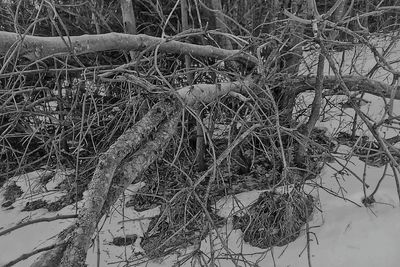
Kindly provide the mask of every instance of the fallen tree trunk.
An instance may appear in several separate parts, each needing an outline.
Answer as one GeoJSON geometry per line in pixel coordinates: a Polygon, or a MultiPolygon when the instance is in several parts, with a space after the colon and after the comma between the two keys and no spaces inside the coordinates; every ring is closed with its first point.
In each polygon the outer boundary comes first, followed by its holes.
{"type": "Polygon", "coordinates": [[[64,266],[77,266],[76,263],[85,262],[86,256],[86,252],[89,247],[91,239],[96,230],[97,222],[96,218],[99,218],[115,172],[117,168],[125,157],[133,151],[136,151],[140,144],[144,142],[151,132],[156,129],[161,121],[172,113],[173,109],[169,103],[159,102],[145,116],[126,133],[118,138],[118,140],[109,148],[107,152],[101,155],[91,182],[84,198],[84,205],[77,220],[77,226],[64,255],[62,262],[64,266]]]}
{"type": "Polygon", "coordinates": [[[180,117],[181,108],[177,105],[172,105],[169,103],[160,103],[147,113],[144,118],[118,139],[100,159],[92,180],[84,200],[84,205],[75,224],[69,227],[58,236],[56,243],[66,242],[67,246],[61,246],[45,253],[31,266],[33,267],[46,266],[50,267],[59,266],[71,267],[81,266],[85,266],[86,255],[90,245],[90,241],[96,229],[98,222],[130,184],[144,172],[158,157],[162,155],[169,142],[176,130],[180,117]],[[151,120],[152,116],[157,121],[161,117],[165,120],[158,128],[154,135],[154,139],[149,141],[144,144],[131,156],[126,157],[127,153],[132,153],[137,147],[149,134],[144,135],[143,130],[148,131],[148,127],[154,130],[154,124],[151,120]],[[147,128],[142,126],[150,121],[147,128]],[[114,167],[119,165],[118,169],[114,167]]]}
{"type": "Polygon", "coordinates": [[[181,42],[142,34],[134,35],[119,33],[111,33],[95,35],[44,37],[39,36],[23,35],[15,33],[0,31],[0,55],[11,54],[18,50],[19,55],[27,58],[33,61],[39,59],[51,56],[61,56],[67,54],[72,54],[76,55],[95,52],[111,50],[143,51],[149,49],[155,49],[158,45],[160,52],[176,54],[180,54],[205,57],[209,57],[223,60],[236,61],[252,67],[258,64],[257,58],[240,50],[228,50],[215,47],[208,45],[199,45],[181,42]]]}
{"type": "MultiPolygon", "coordinates": [[[[113,183],[115,189],[105,195],[99,195],[96,197],[104,197],[107,201],[107,205],[102,207],[102,211],[105,212],[116,202],[119,197],[132,182],[137,178],[160,156],[162,156],[165,149],[176,130],[178,122],[180,118],[180,113],[176,109],[173,114],[157,131],[153,140],[148,142],[139,150],[133,155],[129,162],[122,164],[121,168],[114,176],[115,183],[113,183]]],[[[90,244],[90,240],[95,232],[96,226],[103,215],[101,212],[95,217],[82,216],[77,222],[78,227],[74,232],[74,236],[70,241],[64,253],[61,262],[61,266],[70,267],[85,266],[86,257],[90,244]],[[86,228],[82,228],[81,224],[85,224],[86,220],[91,220],[90,224],[94,226],[90,232],[85,233],[81,232],[86,228]]],[[[94,212],[82,210],[82,213],[89,215],[94,212]]],[[[103,182],[100,180],[94,180],[95,176],[91,184],[103,182]]]]}

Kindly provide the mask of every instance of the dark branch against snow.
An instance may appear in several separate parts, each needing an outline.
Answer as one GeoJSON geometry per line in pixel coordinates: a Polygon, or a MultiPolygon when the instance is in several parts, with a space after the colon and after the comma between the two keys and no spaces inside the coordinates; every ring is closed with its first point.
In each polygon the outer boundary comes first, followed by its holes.
{"type": "MultiPolygon", "coordinates": [[[[344,82],[350,91],[359,91],[387,98],[390,98],[392,93],[394,92],[394,99],[400,99],[400,93],[399,86],[394,86],[378,81],[361,76],[341,76],[344,82]]],[[[304,77],[298,79],[294,81],[294,85],[296,89],[296,94],[298,94],[310,90],[314,90],[317,82],[316,77],[304,77]]],[[[333,90],[335,91],[333,92],[340,91],[339,81],[336,76],[324,76],[323,88],[333,90]]]]}

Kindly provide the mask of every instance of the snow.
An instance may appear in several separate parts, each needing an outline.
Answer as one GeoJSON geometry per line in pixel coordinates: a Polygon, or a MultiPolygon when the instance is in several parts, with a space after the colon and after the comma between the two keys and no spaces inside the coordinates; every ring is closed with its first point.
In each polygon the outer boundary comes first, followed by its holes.
{"type": "MultiPolygon", "coordinates": [[[[323,214],[319,215],[322,225],[314,230],[319,240],[319,245],[312,244],[313,262],[316,266],[397,266],[400,259],[396,246],[400,237],[400,217],[398,201],[393,177],[387,175],[376,196],[376,200],[385,204],[375,204],[369,208],[356,206],[350,202],[335,197],[320,189],[319,194],[323,214]]],[[[361,201],[364,195],[359,181],[350,176],[346,176],[340,180],[340,185],[347,191],[345,197],[361,205],[361,201]]],[[[333,177],[335,171],[325,168],[323,175],[324,179],[322,181],[324,186],[339,193],[339,185],[333,177]]],[[[366,180],[372,187],[366,191],[371,192],[382,174],[382,170],[368,166],[368,176],[366,180]]],[[[364,163],[354,158],[352,169],[362,178],[364,163]]],[[[315,224],[319,218],[315,218],[311,224],[315,224]]]]}
{"type": "MultiPolygon", "coordinates": [[[[400,260],[398,246],[400,238],[400,208],[393,173],[389,169],[375,197],[377,202],[366,208],[361,202],[364,196],[362,183],[349,173],[337,174],[335,169],[341,169],[341,165],[337,162],[324,167],[318,178],[306,186],[305,190],[317,197],[321,211],[315,211],[309,225],[310,233],[310,257],[312,266],[340,267],[344,266],[363,267],[398,267],[400,260]],[[341,197],[329,193],[333,192],[341,197]]],[[[142,252],[140,245],[140,238],[146,230],[150,221],[149,217],[157,215],[160,211],[158,207],[149,211],[138,212],[121,204],[128,200],[122,198],[114,207],[109,217],[102,219],[99,225],[99,242],[95,241],[93,247],[88,251],[87,262],[89,266],[97,266],[98,250],[100,254],[100,266],[124,266],[133,254],[142,252]],[[134,245],[123,247],[111,245],[113,237],[135,234],[139,236],[134,245]]],[[[44,209],[28,212],[21,211],[27,199],[35,199],[54,200],[62,196],[63,192],[57,191],[56,187],[64,177],[61,171],[43,188],[38,182],[43,171],[12,178],[25,193],[12,205],[16,208],[9,210],[0,206],[0,232],[22,221],[44,217],[50,217],[60,214],[75,214],[75,205],[69,206],[56,213],[49,212],[44,209]]],[[[308,261],[305,232],[295,241],[284,247],[274,247],[270,251],[252,247],[241,241],[241,230],[231,230],[233,225],[229,224],[218,232],[226,240],[226,244],[233,254],[245,255],[248,260],[258,262],[258,266],[270,266],[285,267],[290,266],[303,267],[310,266],[308,261]]],[[[33,224],[19,229],[0,237],[0,266],[5,263],[33,250],[53,243],[57,234],[73,222],[73,219],[33,224]]],[[[236,195],[235,200],[231,197],[221,199],[218,204],[220,215],[227,217],[242,207],[254,202],[262,191],[254,191],[236,195]]],[[[319,122],[319,126],[325,126],[333,133],[350,121],[354,114],[354,110],[346,110],[348,116],[338,117],[341,109],[331,109],[333,119],[319,122]]],[[[368,112],[371,117],[377,120],[382,118],[383,107],[382,100],[377,96],[365,95],[369,103],[361,108],[368,112]]],[[[372,192],[382,175],[384,169],[366,166],[365,182],[371,186],[366,191],[367,195],[372,192]]],[[[226,255],[214,232],[213,235],[216,263],[222,266],[234,266],[230,260],[222,259],[226,255]]],[[[359,176],[363,177],[365,164],[356,157],[352,157],[347,167],[359,176]]],[[[180,255],[172,255],[161,261],[152,261],[147,266],[173,266],[180,255]]],[[[373,60],[366,60],[360,57],[360,66],[357,71],[364,72],[374,65],[373,60]]],[[[398,129],[387,128],[380,134],[390,137],[398,134],[398,129]]],[[[210,251],[210,238],[201,243],[201,249],[205,252],[210,251]]],[[[14,266],[29,266],[38,256],[34,256],[14,266]]],[[[380,72],[375,77],[388,83],[387,76],[380,72]]],[[[144,184],[138,184],[129,188],[130,195],[144,184]]],[[[397,100],[395,107],[395,114],[400,114],[400,106],[397,100]]],[[[341,145],[339,152],[345,152],[350,149],[341,145]]],[[[367,133],[366,128],[362,126],[357,133],[367,133]]],[[[337,161],[345,163],[340,154],[337,154],[337,161]]],[[[3,189],[0,189],[0,203],[3,197],[3,189]]],[[[191,262],[187,262],[182,266],[189,266],[191,262]]],[[[351,59],[349,50],[347,57],[351,59]]],[[[392,54],[399,50],[393,49],[392,54]]],[[[239,266],[245,266],[240,261],[239,266]]]]}
{"type": "MultiPolygon", "coordinates": [[[[313,218],[309,223],[310,231],[314,233],[310,246],[311,256],[311,262],[313,266],[393,267],[398,266],[400,255],[397,248],[400,237],[400,216],[399,203],[392,173],[388,171],[375,198],[379,202],[368,208],[363,206],[361,201],[364,196],[363,189],[360,181],[349,175],[335,178],[335,171],[331,168],[325,166],[318,180],[306,187],[314,195],[319,197],[320,206],[323,212],[315,212],[313,218]],[[334,196],[316,185],[327,188],[359,204],[359,207],[347,200],[334,196]]],[[[142,236],[149,223],[149,219],[137,219],[153,216],[159,213],[159,208],[143,212],[137,212],[130,208],[123,208],[120,200],[112,212],[111,216],[101,221],[100,239],[101,267],[111,263],[122,263],[134,253],[140,252],[139,238],[134,246],[120,247],[110,245],[113,237],[134,234],[142,236]]],[[[36,248],[52,244],[57,233],[69,225],[74,220],[70,219],[36,224],[19,229],[0,238],[0,263],[5,263],[36,248]]],[[[276,247],[272,249],[275,259],[275,266],[308,266],[307,254],[305,250],[306,242],[306,235],[302,234],[297,240],[291,243],[286,247],[276,247]]],[[[32,212],[20,212],[22,199],[15,203],[13,210],[0,209],[2,231],[7,228],[24,219],[56,216],[56,212],[50,213],[43,209],[32,212]]],[[[255,254],[247,257],[255,262],[265,250],[252,247],[240,241],[241,231],[231,229],[231,224],[221,230],[220,235],[225,236],[229,234],[228,246],[233,252],[247,254],[255,254]]],[[[372,191],[382,175],[382,168],[368,167],[366,181],[371,187],[367,189],[367,194],[372,191]]],[[[236,195],[237,199],[244,205],[252,203],[262,191],[253,191],[236,195]]],[[[353,156],[349,168],[362,178],[364,163],[353,156]]],[[[97,256],[97,245],[88,252],[87,263],[91,266],[96,266],[97,256]]],[[[220,215],[227,216],[232,212],[232,200],[220,201],[226,205],[220,210],[220,215]]],[[[161,263],[153,262],[147,266],[172,266],[177,256],[171,256],[161,263]]],[[[265,258],[260,262],[258,266],[274,266],[270,251],[265,258]]],[[[74,206],[68,206],[57,214],[74,214],[74,206]]],[[[14,266],[27,266],[35,260],[35,256],[14,266]]],[[[232,266],[232,262],[225,260],[219,260],[220,266],[232,266]]],[[[209,241],[204,241],[201,248],[205,251],[209,250],[209,241]]],[[[32,173],[24,178],[35,180],[39,174],[32,173]]],[[[131,192],[143,185],[137,185],[130,188],[131,192]]],[[[340,170],[340,165],[336,163],[331,166],[340,170]]],[[[216,241],[214,250],[221,246],[216,241]]],[[[113,264],[110,266],[123,266],[123,264],[113,264]]]]}

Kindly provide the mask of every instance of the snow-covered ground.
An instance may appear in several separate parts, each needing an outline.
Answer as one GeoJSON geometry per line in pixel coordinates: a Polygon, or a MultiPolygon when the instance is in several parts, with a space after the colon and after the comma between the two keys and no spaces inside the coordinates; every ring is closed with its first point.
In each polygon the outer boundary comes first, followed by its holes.
{"type": "MultiPolygon", "coordinates": [[[[309,255],[306,248],[306,237],[304,233],[295,241],[284,247],[274,247],[264,256],[265,250],[249,246],[241,240],[241,230],[232,230],[230,223],[219,232],[222,237],[229,235],[227,245],[232,252],[244,255],[259,266],[294,266],[298,267],[313,266],[340,267],[344,266],[363,267],[398,267],[400,262],[398,247],[400,240],[400,208],[393,174],[389,169],[375,197],[376,203],[369,207],[364,207],[361,202],[364,196],[363,185],[349,172],[338,175],[336,169],[341,169],[340,163],[331,163],[331,167],[326,166],[316,180],[305,188],[318,198],[321,211],[315,211],[309,225],[311,241],[309,255]],[[332,191],[342,197],[334,196],[332,191]]],[[[141,252],[138,239],[134,246],[118,247],[111,244],[113,237],[135,234],[141,236],[146,230],[150,221],[148,217],[157,215],[159,208],[144,212],[137,212],[130,208],[124,208],[122,199],[114,208],[111,216],[100,222],[99,238],[94,240],[93,246],[88,253],[87,262],[90,267],[96,266],[99,259],[99,266],[125,266],[126,261],[135,253],[141,252]]],[[[59,172],[45,187],[38,186],[41,172],[35,172],[12,179],[26,193],[13,204],[14,209],[0,208],[0,232],[20,222],[43,217],[50,217],[60,214],[74,214],[76,206],[69,206],[56,213],[51,213],[44,209],[28,212],[21,211],[27,200],[31,201],[40,197],[47,200],[59,198],[63,193],[54,189],[63,178],[63,173],[59,172]]],[[[72,219],[39,223],[27,226],[0,237],[0,265],[38,248],[52,244],[56,235],[73,221],[72,219]]],[[[365,182],[371,186],[366,191],[367,196],[374,189],[383,172],[383,168],[379,168],[367,166],[356,157],[351,157],[348,168],[362,178],[366,167],[365,182]]],[[[372,117],[381,119],[383,103],[378,97],[367,95],[368,105],[361,107],[365,111],[369,110],[372,117]]],[[[334,119],[318,123],[333,132],[342,124],[349,121],[354,113],[350,110],[346,110],[349,116],[340,117],[333,114],[334,119]]],[[[235,208],[231,196],[219,201],[220,214],[226,216],[235,208]]],[[[161,261],[154,261],[145,266],[173,266],[179,255],[172,255],[161,261]]],[[[260,192],[254,191],[235,196],[241,201],[248,204],[256,200],[260,192]]],[[[214,249],[216,258],[224,258],[220,243],[216,241],[214,249]]],[[[398,130],[392,128],[380,133],[389,137],[400,134],[398,130]]],[[[34,256],[14,266],[29,266],[38,256],[34,256]]],[[[210,251],[209,238],[201,244],[201,249],[205,252],[210,251]]],[[[232,261],[219,259],[216,263],[222,266],[233,266],[232,261]]],[[[373,59],[361,62],[366,71],[373,65],[373,59]]],[[[400,103],[396,102],[395,114],[400,115],[400,103]]],[[[339,152],[347,152],[349,148],[341,145],[339,152]]],[[[134,191],[142,185],[131,185],[130,190],[134,191]]],[[[382,73],[377,75],[384,81],[389,82],[382,73]]],[[[339,153],[336,160],[345,163],[339,153]]],[[[4,190],[0,190],[0,203],[2,201],[4,190]]],[[[363,133],[365,129],[361,128],[358,133],[363,133]]],[[[190,266],[189,261],[183,266],[190,266]]],[[[245,266],[240,261],[238,266],[245,266]]],[[[339,113],[339,110],[331,110],[339,113]]]]}
{"type": "MultiPolygon", "coordinates": [[[[361,202],[364,195],[361,183],[350,174],[335,178],[335,171],[326,166],[315,183],[330,189],[334,192],[344,196],[347,200],[339,198],[314,185],[308,187],[319,199],[322,212],[315,212],[313,218],[309,223],[310,231],[314,233],[311,237],[312,241],[310,246],[311,262],[313,266],[319,266],[340,267],[344,266],[365,267],[397,267],[400,261],[400,254],[398,248],[400,237],[400,215],[399,202],[394,184],[394,177],[388,172],[375,198],[378,203],[368,208],[364,207],[361,202]],[[360,207],[351,202],[359,203],[360,207]]],[[[93,248],[89,250],[87,261],[90,266],[96,266],[98,249],[100,253],[100,266],[124,266],[124,260],[129,258],[133,252],[140,252],[140,246],[118,247],[110,244],[115,236],[121,236],[133,234],[141,235],[147,228],[149,220],[132,220],[156,214],[158,209],[148,212],[139,213],[130,208],[125,208],[122,212],[122,205],[117,205],[111,218],[102,221],[99,242],[100,248],[95,241],[93,248]]],[[[51,238],[71,223],[73,219],[34,224],[0,237],[0,263],[5,263],[37,248],[49,245],[55,240],[51,238]]],[[[233,252],[254,255],[246,257],[256,262],[258,258],[263,257],[258,266],[309,266],[306,249],[306,235],[304,234],[286,247],[275,247],[264,258],[261,254],[264,250],[252,247],[241,241],[241,230],[231,230],[231,224],[220,231],[222,236],[230,235],[228,245],[233,252]],[[271,253],[274,255],[275,265],[271,253]]],[[[22,199],[15,203],[15,208],[9,211],[1,207],[0,214],[2,231],[22,220],[44,217],[53,217],[56,213],[50,213],[43,209],[32,212],[20,212],[22,199]]],[[[372,186],[367,190],[367,194],[373,190],[382,174],[382,168],[367,167],[366,183],[372,186]]],[[[349,168],[362,177],[363,173],[364,163],[356,158],[352,158],[349,168]]],[[[256,200],[260,192],[255,191],[248,193],[243,193],[236,196],[244,203],[250,203],[256,200]]],[[[162,262],[153,262],[147,266],[172,266],[178,256],[171,256],[162,262]]],[[[229,198],[219,203],[225,203],[224,208],[219,214],[229,214],[233,199],[229,198]]],[[[56,214],[73,214],[75,207],[71,206],[63,209],[56,214]]],[[[37,257],[32,257],[15,266],[28,266],[37,257]]],[[[222,266],[233,266],[229,260],[218,260],[222,266]]],[[[208,241],[204,241],[202,245],[203,251],[208,251],[208,241]]],[[[46,198],[55,197],[54,192],[52,196],[45,194],[46,198]]],[[[332,164],[336,168],[340,168],[340,164],[332,164]]],[[[33,179],[35,175],[31,174],[29,178],[33,179]]],[[[214,249],[219,248],[217,243],[214,249]]]]}

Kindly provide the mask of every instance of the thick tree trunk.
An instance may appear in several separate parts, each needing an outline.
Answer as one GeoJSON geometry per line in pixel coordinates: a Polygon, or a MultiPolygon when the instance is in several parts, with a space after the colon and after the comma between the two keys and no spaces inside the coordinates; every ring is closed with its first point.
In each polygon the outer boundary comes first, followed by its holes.
{"type": "Polygon", "coordinates": [[[108,193],[115,171],[125,157],[137,149],[149,134],[154,131],[165,117],[172,113],[173,109],[167,104],[161,102],[155,105],[146,116],[131,128],[128,132],[123,135],[109,148],[107,152],[101,155],[91,182],[84,198],[84,205],[79,215],[76,228],[64,255],[62,260],[63,266],[76,266],[70,263],[85,262],[86,256],[86,252],[89,247],[91,239],[96,230],[97,222],[96,218],[99,218],[104,204],[105,198],[108,193]]]}
{"type": "Polygon", "coordinates": [[[65,241],[69,244],[65,247],[58,247],[42,256],[33,266],[85,266],[86,254],[90,245],[90,241],[94,233],[99,220],[130,184],[141,174],[145,171],[152,162],[162,155],[164,150],[175,131],[180,117],[181,108],[174,104],[161,102],[152,108],[145,117],[136,124],[116,141],[105,154],[101,156],[88,190],[84,198],[84,205],[75,224],[69,228],[68,234],[61,233],[57,242],[65,241]],[[154,139],[149,141],[137,151],[136,151],[150,133],[157,128],[154,139]],[[127,156],[135,151],[132,156],[127,156]],[[166,122],[160,123],[167,118],[166,122]]]}

